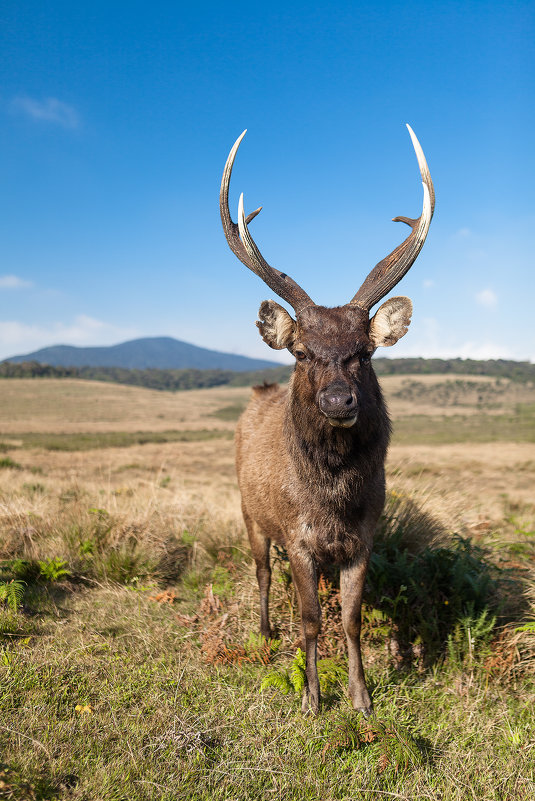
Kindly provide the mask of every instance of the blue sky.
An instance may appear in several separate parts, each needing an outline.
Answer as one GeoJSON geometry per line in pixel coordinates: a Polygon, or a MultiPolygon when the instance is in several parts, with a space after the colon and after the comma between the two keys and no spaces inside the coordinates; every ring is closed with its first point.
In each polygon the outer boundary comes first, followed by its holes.
{"type": "Polygon", "coordinates": [[[407,227],[390,222],[395,215],[419,216],[423,190],[405,122],[410,122],[424,148],[436,189],[437,205],[427,242],[415,265],[392,294],[407,294],[414,302],[413,324],[403,341],[377,355],[535,359],[533,314],[535,233],[534,150],[535,7],[532,2],[353,2],[293,3],[79,2],[4,0],[0,14],[0,358],[53,344],[111,344],[138,336],[169,335],[208,347],[265,358],[288,359],[262,343],[254,325],[260,301],[275,295],[234,257],[225,243],[218,214],[218,189],[225,158],[236,137],[247,127],[230,187],[233,214],[242,190],[247,210],[265,207],[250,228],[267,261],[294,277],[319,304],[338,305],[351,299],[371,268],[406,236],[407,227]]]}

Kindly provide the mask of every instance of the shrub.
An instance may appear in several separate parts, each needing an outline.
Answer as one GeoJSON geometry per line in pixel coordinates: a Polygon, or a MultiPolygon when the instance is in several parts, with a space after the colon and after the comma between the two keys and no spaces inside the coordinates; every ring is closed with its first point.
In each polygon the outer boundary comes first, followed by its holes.
{"type": "MultiPolygon", "coordinates": [[[[509,591],[515,582],[511,574],[493,563],[487,550],[458,535],[448,538],[442,526],[408,497],[394,492],[389,496],[378,526],[366,582],[363,609],[363,637],[389,639],[398,664],[406,658],[416,657],[421,667],[424,658],[433,659],[446,653],[450,634],[456,641],[464,627],[469,626],[473,636],[475,620],[484,627],[491,624],[488,635],[495,625],[495,613],[500,612],[500,591],[507,582],[509,591]]],[[[345,652],[345,638],[342,631],[339,586],[339,569],[324,568],[319,587],[324,619],[319,646],[325,656],[345,652]]],[[[283,581],[289,588],[291,581],[287,555],[283,548],[276,548],[275,562],[279,562],[283,581]]],[[[463,655],[466,649],[464,645],[460,648],[463,655]]]]}
{"type": "Polygon", "coordinates": [[[23,470],[22,465],[14,461],[9,455],[4,457],[0,458],[0,469],[5,468],[3,469],[8,469],[23,470]]]}
{"type": "Polygon", "coordinates": [[[402,645],[421,642],[429,656],[442,651],[456,625],[469,618],[476,619],[499,606],[498,588],[504,572],[491,562],[485,549],[473,544],[470,540],[456,535],[448,545],[427,545],[418,553],[413,553],[404,540],[404,532],[401,528],[379,532],[371,559],[365,596],[367,604],[382,613],[381,626],[390,621],[394,633],[402,645]]]}

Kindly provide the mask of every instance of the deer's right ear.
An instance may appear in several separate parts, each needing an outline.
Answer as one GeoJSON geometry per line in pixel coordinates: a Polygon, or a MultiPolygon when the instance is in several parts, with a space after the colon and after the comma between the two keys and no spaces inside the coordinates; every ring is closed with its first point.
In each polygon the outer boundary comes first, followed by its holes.
{"type": "Polygon", "coordinates": [[[282,349],[287,348],[294,342],[296,323],[286,310],[274,301],[263,301],[259,310],[259,320],[256,324],[264,341],[273,349],[282,349]]]}

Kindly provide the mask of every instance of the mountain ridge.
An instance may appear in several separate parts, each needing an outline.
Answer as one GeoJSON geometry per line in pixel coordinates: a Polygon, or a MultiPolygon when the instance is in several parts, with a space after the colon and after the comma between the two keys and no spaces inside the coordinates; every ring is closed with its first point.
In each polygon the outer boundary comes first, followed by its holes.
{"type": "Polygon", "coordinates": [[[168,369],[215,369],[242,372],[267,369],[282,366],[277,362],[254,358],[212,350],[198,346],[170,337],[144,337],[109,346],[84,347],[65,345],[56,345],[40,349],[31,353],[16,355],[4,360],[8,362],[19,363],[32,361],[57,367],[120,367],[130,369],[145,369],[149,368],[168,369]]]}

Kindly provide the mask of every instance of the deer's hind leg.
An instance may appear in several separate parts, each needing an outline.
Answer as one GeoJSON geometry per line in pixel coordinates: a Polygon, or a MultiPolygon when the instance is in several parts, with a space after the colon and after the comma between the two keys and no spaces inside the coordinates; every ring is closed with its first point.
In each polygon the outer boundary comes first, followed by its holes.
{"type": "Polygon", "coordinates": [[[269,596],[271,581],[270,553],[271,539],[264,534],[256,522],[250,518],[248,514],[244,512],[244,518],[248,534],[251,550],[256,566],[256,574],[259,588],[260,600],[260,632],[266,639],[270,639],[272,633],[269,618],[269,596]]]}

